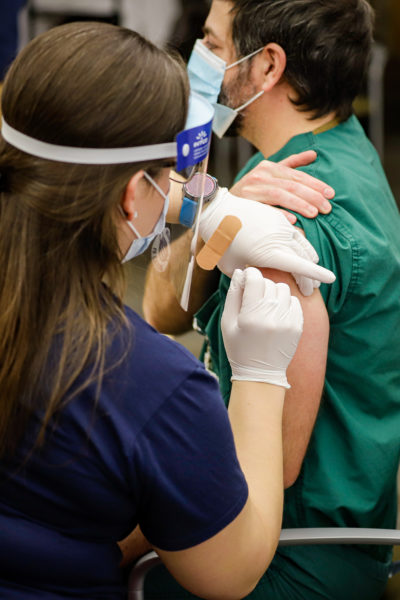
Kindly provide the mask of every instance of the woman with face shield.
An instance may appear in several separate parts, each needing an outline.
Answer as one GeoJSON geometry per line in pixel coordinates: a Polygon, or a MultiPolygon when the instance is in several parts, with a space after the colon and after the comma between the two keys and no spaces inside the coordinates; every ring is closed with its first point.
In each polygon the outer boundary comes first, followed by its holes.
{"type": "Polygon", "coordinates": [[[235,381],[228,414],[218,391],[217,382],[187,350],[155,331],[123,303],[123,262],[143,252],[156,234],[162,231],[168,208],[169,172],[175,157],[175,138],[185,125],[189,89],[185,70],[179,61],[129,30],[98,23],[76,23],[53,29],[32,41],[12,64],[3,87],[0,151],[0,470],[1,596],[9,598],[125,598],[122,566],[130,548],[119,543],[138,525],[173,575],[192,592],[204,598],[236,598],[245,596],[254,586],[275,552],[280,529],[282,502],[281,423],[287,368],[302,331],[302,311],[285,286],[266,281],[255,268],[234,271],[222,327],[235,381]]]}

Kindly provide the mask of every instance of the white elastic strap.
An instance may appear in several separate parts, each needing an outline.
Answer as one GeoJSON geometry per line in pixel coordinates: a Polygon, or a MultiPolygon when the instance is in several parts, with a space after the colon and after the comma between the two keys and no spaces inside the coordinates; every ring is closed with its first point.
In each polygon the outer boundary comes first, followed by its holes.
{"type": "Polygon", "coordinates": [[[144,172],[144,176],[154,187],[163,198],[167,197],[166,196],[166,194],[164,192],[154,179],[146,172],[144,172]]]}
{"type": "Polygon", "coordinates": [[[137,239],[142,239],[143,237],[134,226],[132,222],[126,219],[126,217],[124,214],[122,208],[122,213],[125,219],[127,224],[130,228],[135,234],[137,239]]]}
{"type": "Polygon", "coordinates": [[[102,149],[98,148],[84,148],[58,145],[46,143],[26,135],[16,130],[7,124],[3,117],[1,132],[3,137],[9,144],[22,151],[34,156],[45,159],[54,161],[70,163],[99,165],[132,163],[176,157],[177,155],[177,146],[176,142],[134,147],[102,149]]]}
{"type": "Polygon", "coordinates": [[[226,71],[227,70],[236,66],[246,60],[247,60],[257,54],[262,51],[264,47],[261,47],[250,54],[245,56],[231,64],[226,67],[226,71]]]}
{"type": "Polygon", "coordinates": [[[264,94],[264,90],[262,90],[254,96],[242,105],[236,109],[235,110],[236,112],[240,112],[246,108],[249,105],[264,94]]]}

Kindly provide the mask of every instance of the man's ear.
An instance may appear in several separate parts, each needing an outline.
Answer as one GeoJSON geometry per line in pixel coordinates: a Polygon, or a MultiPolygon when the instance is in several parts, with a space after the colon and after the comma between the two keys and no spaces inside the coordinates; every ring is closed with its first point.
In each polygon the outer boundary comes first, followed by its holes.
{"type": "Polygon", "coordinates": [[[262,89],[265,91],[269,91],[280,82],[285,71],[286,67],[286,54],[283,48],[278,44],[274,43],[270,43],[266,45],[261,53],[262,66],[263,70],[263,82],[262,89]]]}
{"type": "Polygon", "coordinates": [[[141,181],[144,175],[144,171],[140,170],[132,176],[127,185],[121,202],[121,207],[123,211],[126,216],[127,220],[132,221],[135,217],[135,201],[138,190],[143,182],[141,181]]]}

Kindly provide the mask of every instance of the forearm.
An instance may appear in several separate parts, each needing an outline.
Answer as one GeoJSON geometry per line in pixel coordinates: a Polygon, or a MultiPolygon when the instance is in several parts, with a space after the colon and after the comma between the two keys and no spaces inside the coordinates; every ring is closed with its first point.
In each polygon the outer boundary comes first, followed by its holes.
{"type": "MultiPolygon", "coordinates": [[[[167,269],[163,272],[158,271],[151,262],[147,273],[143,301],[143,312],[146,320],[160,332],[171,334],[181,334],[191,329],[194,314],[214,291],[218,285],[219,271],[205,271],[195,265],[193,276],[188,312],[181,308],[177,295],[178,281],[182,274],[187,269],[191,238],[191,230],[189,230],[172,243],[170,248],[171,254],[167,269]]],[[[203,242],[199,241],[198,250],[203,242]]]]}
{"type": "Polygon", "coordinates": [[[183,333],[191,328],[192,322],[192,318],[190,314],[182,309],[179,303],[176,290],[174,286],[171,270],[182,268],[178,261],[181,254],[188,252],[188,246],[190,242],[186,241],[186,234],[170,245],[171,256],[166,272],[161,272],[154,267],[153,263],[150,263],[147,271],[143,299],[143,313],[145,320],[162,333],[173,334],[183,333]]]}
{"type": "Polygon", "coordinates": [[[268,567],[275,553],[280,533],[283,498],[282,465],[282,439],[281,432],[284,389],[264,383],[247,382],[234,382],[229,409],[229,415],[234,434],[238,457],[249,487],[249,497],[243,509],[233,522],[207,541],[183,551],[171,552],[156,549],[169,570],[184,587],[198,596],[212,600],[237,600],[246,596],[253,590],[262,575],[268,567]]]}
{"type": "Polygon", "coordinates": [[[264,550],[261,554],[262,568],[265,570],[274,555],[280,535],[283,501],[282,418],[285,393],[285,388],[263,383],[234,380],[228,412],[234,436],[238,458],[249,487],[249,502],[252,508],[252,516],[248,515],[248,534],[246,542],[250,548],[252,543],[256,545],[261,542],[264,550]]]}

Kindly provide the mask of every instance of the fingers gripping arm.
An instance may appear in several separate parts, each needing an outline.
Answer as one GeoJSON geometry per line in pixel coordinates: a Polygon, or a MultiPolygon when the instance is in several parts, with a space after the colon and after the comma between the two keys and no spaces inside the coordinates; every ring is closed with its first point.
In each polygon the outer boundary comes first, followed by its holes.
{"type": "Polygon", "coordinates": [[[310,294],[320,281],[330,283],[334,281],[335,277],[333,273],[316,264],[318,258],[311,245],[307,240],[301,238],[296,228],[289,224],[281,212],[272,207],[231,195],[226,189],[222,188],[209,208],[205,210],[201,217],[200,224],[200,235],[206,243],[211,238],[225,216],[230,215],[237,217],[241,223],[241,228],[218,263],[218,268],[224,273],[230,277],[236,268],[242,269],[249,265],[257,267],[266,267],[275,268],[295,274],[298,278],[300,289],[304,294],[310,294]]]}

